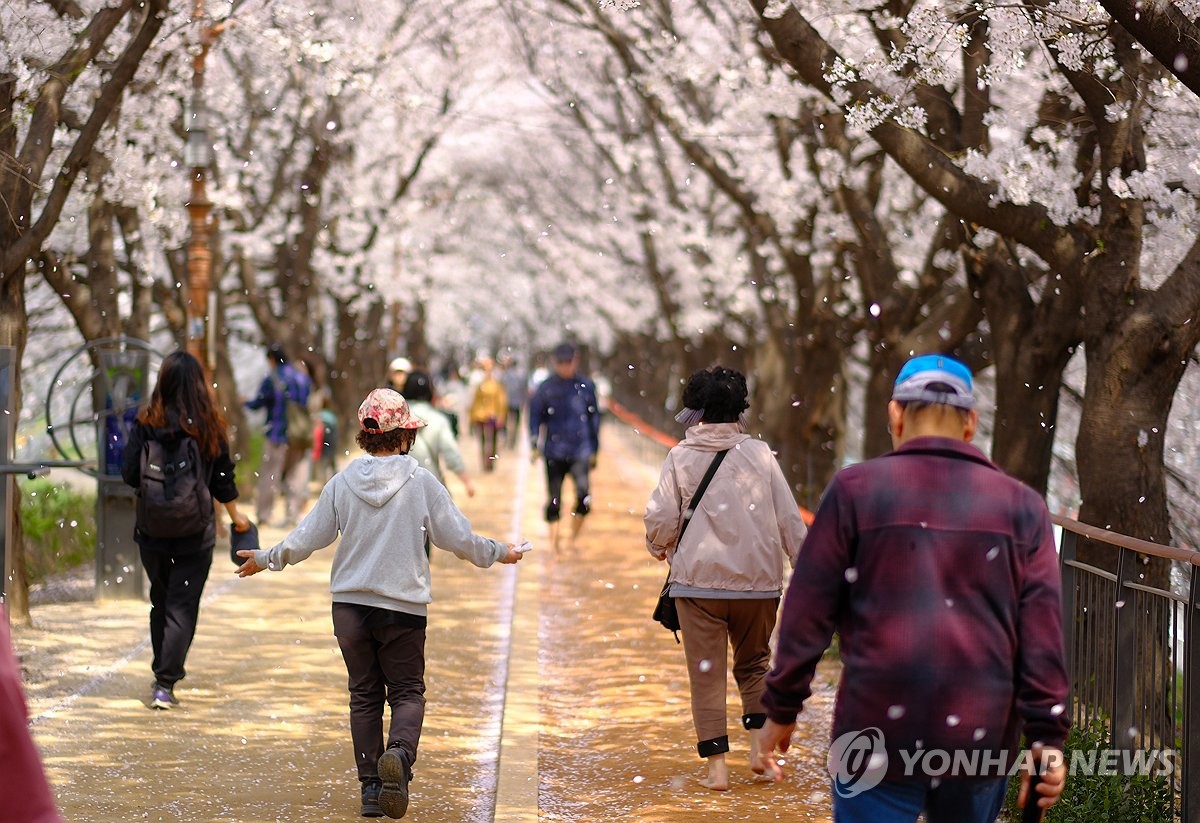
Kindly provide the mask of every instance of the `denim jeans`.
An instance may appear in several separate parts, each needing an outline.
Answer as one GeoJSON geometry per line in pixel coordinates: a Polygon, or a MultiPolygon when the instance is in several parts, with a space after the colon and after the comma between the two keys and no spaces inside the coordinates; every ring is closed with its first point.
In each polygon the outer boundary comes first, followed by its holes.
{"type": "Polygon", "coordinates": [[[844,798],[833,792],[833,823],[915,823],[921,812],[925,811],[927,823],[993,823],[998,816],[1005,798],[1007,778],[970,780],[946,780],[935,787],[919,782],[884,782],[851,798],[844,798]]]}

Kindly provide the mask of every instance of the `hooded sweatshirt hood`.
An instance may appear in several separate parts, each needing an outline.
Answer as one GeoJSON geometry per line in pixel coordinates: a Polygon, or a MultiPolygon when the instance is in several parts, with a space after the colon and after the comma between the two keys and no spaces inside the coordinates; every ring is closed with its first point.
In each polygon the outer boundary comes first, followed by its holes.
{"type": "Polygon", "coordinates": [[[371,507],[379,508],[387,504],[405,484],[411,480],[419,466],[416,460],[408,455],[372,456],[368,455],[351,462],[342,473],[347,486],[354,495],[371,507]]]}

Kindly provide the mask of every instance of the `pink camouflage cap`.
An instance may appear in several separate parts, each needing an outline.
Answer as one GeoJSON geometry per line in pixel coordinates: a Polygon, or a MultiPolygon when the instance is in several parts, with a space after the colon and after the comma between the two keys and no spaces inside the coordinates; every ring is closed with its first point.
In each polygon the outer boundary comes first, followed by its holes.
{"type": "Polygon", "coordinates": [[[369,433],[383,433],[399,429],[417,429],[426,425],[425,421],[412,415],[406,400],[399,392],[389,388],[379,388],[370,392],[359,408],[358,416],[362,430],[369,433]]]}

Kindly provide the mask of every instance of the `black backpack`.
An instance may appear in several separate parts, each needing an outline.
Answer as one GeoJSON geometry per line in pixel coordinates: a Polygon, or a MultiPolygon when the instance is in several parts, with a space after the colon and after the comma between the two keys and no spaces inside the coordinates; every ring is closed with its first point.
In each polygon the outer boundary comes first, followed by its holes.
{"type": "Polygon", "coordinates": [[[186,435],[169,446],[154,439],[147,439],[141,451],[141,481],[137,490],[136,521],[140,533],[152,538],[178,538],[204,533],[215,520],[212,494],[208,487],[208,472],[200,454],[199,443],[193,438],[186,435]]]}

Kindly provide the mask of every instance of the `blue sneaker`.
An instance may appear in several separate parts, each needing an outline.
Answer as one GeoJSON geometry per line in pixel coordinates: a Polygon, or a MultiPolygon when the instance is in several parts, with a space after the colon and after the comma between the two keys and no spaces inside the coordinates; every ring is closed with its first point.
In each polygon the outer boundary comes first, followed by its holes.
{"type": "Polygon", "coordinates": [[[170,709],[173,705],[178,705],[179,701],[175,698],[171,689],[156,684],[153,689],[150,703],[150,707],[154,709],[166,710],[170,709]]]}
{"type": "Polygon", "coordinates": [[[386,750],[377,763],[378,774],[383,783],[378,798],[380,807],[387,817],[397,819],[404,817],[407,810],[409,798],[409,781],[408,768],[401,749],[394,747],[386,750]]]}
{"type": "Polygon", "coordinates": [[[378,781],[371,781],[369,780],[362,783],[361,790],[361,816],[369,818],[378,818],[383,816],[383,811],[380,806],[379,801],[379,796],[382,784],[378,781]]]}

